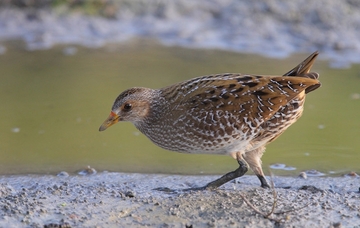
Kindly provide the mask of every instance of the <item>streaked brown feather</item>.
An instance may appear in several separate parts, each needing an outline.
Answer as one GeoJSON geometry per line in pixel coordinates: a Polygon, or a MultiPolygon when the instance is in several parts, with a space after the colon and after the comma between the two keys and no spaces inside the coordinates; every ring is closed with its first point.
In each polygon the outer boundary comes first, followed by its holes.
{"type": "Polygon", "coordinates": [[[171,102],[174,106],[170,108],[173,113],[183,114],[183,110],[191,110],[195,113],[200,110],[212,112],[219,110],[232,112],[237,114],[240,118],[247,117],[252,119],[254,126],[258,126],[269,119],[282,107],[303,91],[312,86],[318,85],[319,81],[315,79],[305,77],[275,76],[263,76],[232,74],[211,75],[200,77],[195,80],[186,81],[180,84],[176,85],[177,89],[170,87],[164,88],[163,91],[176,91],[177,96],[172,96],[171,102]]]}

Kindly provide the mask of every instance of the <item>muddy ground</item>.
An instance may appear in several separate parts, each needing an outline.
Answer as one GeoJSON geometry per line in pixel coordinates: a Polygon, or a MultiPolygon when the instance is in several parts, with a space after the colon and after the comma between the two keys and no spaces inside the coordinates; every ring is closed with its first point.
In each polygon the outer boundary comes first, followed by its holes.
{"type": "Polygon", "coordinates": [[[359,176],[347,177],[315,177],[306,179],[289,177],[273,177],[277,197],[275,210],[269,217],[263,216],[270,212],[274,202],[274,190],[260,188],[258,179],[254,176],[245,176],[223,186],[219,190],[207,191],[194,191],[169,193],[153,190],[157,187],[166,187],[174,189],[180,189],[204,185],[218,176],[191,176],[169,175],[113,173],[105,172],[87,176],[72,175],[68,176],[35,175],[19,176],[0,176],[0,227],[195,227],[360,227],[360,180],[359,176]],[[244,201],[243,196],[248,202],[244,201]]]}

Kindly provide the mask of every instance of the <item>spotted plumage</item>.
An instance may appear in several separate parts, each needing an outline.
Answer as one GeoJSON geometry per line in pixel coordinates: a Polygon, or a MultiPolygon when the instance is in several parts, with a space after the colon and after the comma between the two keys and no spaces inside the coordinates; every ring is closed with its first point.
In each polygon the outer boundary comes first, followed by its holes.
{"type": "Polygon", "coordinates": [[[303,106],[306,94],[319,87],[318,74],[309,72],[318,54],[316,51],[297,66],[282,76],[267,76],[232,73],[209,75],[192,79],[159,89],[139,88],[132,88],[121,93],[116,99],[109,117],[100,128],[100,132],[118,121],[130,121],[143,133],[157,145],[165,149],[188,153],[227,154],[236,159],[240,165],[238,169],[210,183],[206,187],[217,187],[245,173],[248,165],[259,178],[263,187],[269,186],[264,176],[261,166],[261,157],[267,144],[275,139],[300,117],[303,111],[303,106]]]}

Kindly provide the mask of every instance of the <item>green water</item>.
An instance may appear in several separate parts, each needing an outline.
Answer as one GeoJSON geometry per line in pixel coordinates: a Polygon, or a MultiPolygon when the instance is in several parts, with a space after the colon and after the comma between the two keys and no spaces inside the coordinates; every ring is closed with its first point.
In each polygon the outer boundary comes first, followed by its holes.
{"type": "MultiPolygon", "coordinates": [[[[135,172],[198,174],[220,174],[237,168],[237,164],[231,157],[214,155],[192,155],[166,151],[154,145],[130,123],[119,123],[104,132],[99,132],[98,128],[108,115],[113,101],[120,92],[130,87],[139,86],[158,88],[197,76],[214,73],[233,72],[261,74],[281,74],[288,71],[307,56],[299,55],[286,59],[269,59],[258,56],[211,50],[200,50],[169,47],[143,42],[135,42],[122,45],[110,45],[101,49],[91,49],[79,48],[75,55],[67,56],[62,53],[64,46],[45,51],[25,51],[19,43],[6,44],[8,51],[0,57],[0,113],[0,174],[49,173],[55,174],[61,171],[74,172],[89,165],[98,170],[135,172]]],[[[329,69],[326,62],[318,60],[313,69],[319,73],[324,86],[308,95],[303,117],[273,143],[269,145],[263,157],[263,166],[266,173],[270,164],[282,163],[296,168],[295,172],[272,170],[275,174],[294,174],[306,169],[316,169],[327,174],[332,171],[338,174],[350,171],[360,172],[360,66],[356,65],[349,69],[329,69]]]]}

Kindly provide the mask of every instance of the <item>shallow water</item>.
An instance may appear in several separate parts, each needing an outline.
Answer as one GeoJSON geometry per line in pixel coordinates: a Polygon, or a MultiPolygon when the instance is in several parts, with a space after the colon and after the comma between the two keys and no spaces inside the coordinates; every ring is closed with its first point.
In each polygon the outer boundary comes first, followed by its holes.
{"type": "MultiPolygon", "coordinates": [[[[130,87],[139,86],[158,88],[197,76],[215,73],[232,72],[263,74],[283,74],[300,62],[306,55],[293,56],[288,59],[270,59],[254,55],[248,55],[222,51],[189,49],[173,47],[165,47],[149,42],[140,41],[121,45],[109,45],[101,49],[86,49],[73,46],[69,47],[58,47],[45,51],[25,51],[22,45],[16,42],[6,44],[7,50],[5,54],[0,55],[0,91],[1,95],[0,142],[0,174],[41,173],[57,173],[61,171],[74,172],[89,165],[98,170],[135,172],[197,174],[204,173],[220,174],[234,169],[238,166],[233,159],[227,156],[207,155],[192,155],[169,152],[154,145],[133,126],[129,123],[120,123],[103,132],[97,130],[108,115],[113,101],[120,92],[130,87]]],[[[315,169],[327,174],[337,174],[352,171],[359,172],[360,150],[360,65],[355,65],[350,69],[329,69],[326,62],[318,60],[313,69],[319,73],[324,86],[308,95],[303,117],[273,143],[269,145],[263,159],[264,170],[268,172],[270,164],[283,163],[289,170],[271,169],[274,174],[295,174],[303,170],[315,169]]]]}

